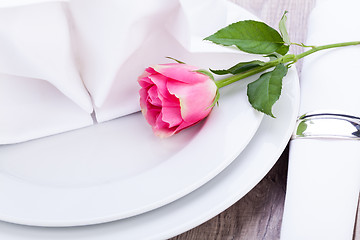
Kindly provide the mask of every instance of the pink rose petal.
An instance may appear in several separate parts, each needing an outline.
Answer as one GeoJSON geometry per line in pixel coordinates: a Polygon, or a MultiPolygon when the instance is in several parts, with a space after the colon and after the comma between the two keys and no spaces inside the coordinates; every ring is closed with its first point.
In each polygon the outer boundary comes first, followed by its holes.
{"type": "Polygon", "coordinates": [[[211,106],[214,100],[214,96],[216,95],[217,88],[214,82],[210,81],[194,84],[196,85],[188,85],[184,84],[174,81],[170,82],[169,80],[168,85],[169,91],[180,99],[181,113],[183,119],[187,122],[196,122],[202,119],[208,115],[212,109],[211,106]]]}
{"type": "Polygon", "coordinates": [[[163,118],[162,113],[160,113],[157,119],[155,124],[153,126],[153,130],[156,136],[163,137],[168,137],[174,134],[176,129],[177,128],[169,128],[169,124],[163,121],[162,118],[163,118]]]}
{"type": "Polygon", "coordinates": [[[166,98],[170,98],[171,97],[169,91],[167,89],[167,82],[168,78],[162,75],[156,73],[150,76],[149,77],[154,84],[158,87],[159,91],[159,92],[162,96],[166,98]]]}
{"type": "Polygon", "coordinates": [[[181,82],[192,84],[193,83],[202,82],[207,81],[209,77],[204,74],[202,74],[195,71],[199,69],[198,68],[184,64],[166,64],[161,65],[158,65],[153,69],[157,72],[169,78],[171,78],[181,82]]]}
{"type": "Polygon", "coordinates": [[[177,128],[175,132],[176,133],[177,133],[197,123],[191,123],[183,121],[177,128]]]}
{"type": "Polygon", "coordinates": [[[160,98],[159,99],[158,87],[155,85],[153,85],[153,86],[149,88],[148,93],[148,100],[152,105],[161,107],[162,106],[162,102],[160,98]]]}
{"type": "Polygon", "coordinates": [[[147,107],[146,112],[144,115],[149,124],[153,126],[154,125],[155,125],[159,115],[160,115],[161,111],[160,109],[152,108],[148,108],[147,107]]]}
{"type": "Polygon", "coordinates": [[[162,120],[167,123],[168,123],[170,128],[174,127],[182,123],[183,120],[181,116],[181,111],[179,106],[175,107],[163,107],[161,112],[162,114],[162,120]]]}

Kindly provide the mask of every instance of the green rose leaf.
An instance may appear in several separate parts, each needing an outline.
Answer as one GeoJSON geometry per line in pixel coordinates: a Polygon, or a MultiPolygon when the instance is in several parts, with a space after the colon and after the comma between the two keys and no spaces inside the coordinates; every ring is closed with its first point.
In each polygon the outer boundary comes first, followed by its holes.
{"type": "Polygon", "coordinates": [[[277,31],[266,24],[265,23],[252,20],[246,20],[233,23],[226,27],[221,29],[214,34],[204,39],[220,45],[229,46],[234,45],[241,50],[245,52],[259,54],[268,54],[276,51],[285,44],[281,36],[277,31]]]}
{"type": "Polygon", "coordinates": [[[267,72],[263,74],[255,81],[247,85],[247,93],[250,104],[251,103],[252,107],[272,117],[275,117],[272,113],[272,107],[274,103],[278,100],[281,94],[282,85],[282,81],[283,77],[287,74],[288,68],[282,64],[278,64],[273,71],[267,72]]]}
{"type": "Polygon", "coordinates": [[[172,57],[168,57],[170,56],[166,57],[167,58],[172,60],[176,62],[181,64],[185,64],[185,62],[179,60],[172,57]]]}
{"type": "Polygon", "coordinates": [[[289,46],[288,45],[284,45],[280,47],[276,52],[282,55],[286,55],[284,54],[288,53],[289,49],[289,46]]]}
{"type": "Polygon", "coordinates": [[[283,56],[277,53],[271,53],[273,54],[264,55],[264,57],[270,57],[268,58],[272,61],[273,60],[275,60],[279,58],[283,56]]]}
{"type": "Polygon", "coordinates": [[[233,74],[233,75],[245,72],[259,66],[263,66],[265,63],[265,62],[257,60],[253,60],[255,61],[245,62],[241,62],[232,67],[228,69],[218,70],[214,70],[210,69],[211,72],[218,75],[233,74]]]}
{"type": "Polygon", "coordinates": [[[279,29],[284,42],[288,45],[292,45],[291,44],[287,30],[286,25],[286,23],[287,19],[286,14],[289,12],[285,11],[279,23],[279,29]]]}

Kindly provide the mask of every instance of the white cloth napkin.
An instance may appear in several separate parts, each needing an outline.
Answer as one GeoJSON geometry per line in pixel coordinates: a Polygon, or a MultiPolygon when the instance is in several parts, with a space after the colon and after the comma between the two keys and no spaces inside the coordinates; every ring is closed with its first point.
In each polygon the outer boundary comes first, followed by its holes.
{"type": "MultiPolygon", "coordinates": [[[[141,0],[124,1],[112,0],[74,0],[64,1],[44,0],[16,1],[12,2],[4,1],[0,5],[0,144],[15,143],[87,126],[93,124],[93,117],[99,122],[113,119],[139,110],[137,77],[150,65],[171,61],[164,58],[170,56],[186,61],[190,64],[194,62],[207,62],[209,56],[196,53],[224,52],[223,48],[203,42],[199,48],[201,40],[227,24],[227,15],[224,0],[203,1],[199,0],[157,0],[153,1],[141,0]]],[[[228,64],[233,59],[229,57],[228,64]]]]}
{"type": "Polygon", "coordinates": [[[79,73],[76,67],[75,60],[73,55],[67,17],[64,13],[64,3],[53,2],[0,9],[0,90],[0,144],[23,141],[89,125],[93,122],[90,114],[92,110],[91,100],[83,84],[79,73]]]}
{"type": "MultiPolygon", "coordinates": [[[[291,141],[289,159],[288,181],[281,235],[281,240],[310,240],[314,239],[341,240],[352,239],[360,186],[360,142],[355,140],[313,139],[296,139],[291,141]]],[[[360,79],[358,73],[360,66],[359,58],[360,54],[360,46],[318,52],[306,58],[303,66],[301,83],[301,100],[300,115],[310,111],[331,109],[349,113],[356,116],[360,116],[360,96],[358,92],[360,88],[360,79]]],[[[316,6],[310,16],[307,45],[319,45],[347,41],[360,41],[360,16],[358,12],[360,8],[360,2],[356,0],[317,0],[316,6]]]]}

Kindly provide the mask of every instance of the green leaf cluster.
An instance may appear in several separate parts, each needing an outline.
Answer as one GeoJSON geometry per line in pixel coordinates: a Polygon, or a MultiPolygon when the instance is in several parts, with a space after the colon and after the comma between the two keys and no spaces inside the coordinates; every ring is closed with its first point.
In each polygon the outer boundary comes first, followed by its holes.
{"type": "Polygon", "coordinates": [[[286,28],[287,12],[285,12],[282,17],[279,24],[279,32],[273,28],[262,22],[251,20],[240,21],[229,25],[221,29],[212,35],[204,39],[223,46],[234,46],[244,52],[261,55],[270,58],[271,61],[265,62],[257,60],[246,62],[241,62],[227,69],[216,70],[210,69],[214,74],[221,75],[230,74],[235,76],[218,81],[218,87],[222,87],[245,77],[273,68],[274,69],[263,74],[254,82],[248,84],[247,91],[248,99],[253,108],[266,114],[273,117],[272,108],[275,103],[279,98],[281,94],[282,82],[283,77],[287,74],[288,66],[284,64],[283,57],[288,53],[291,43],[286,28]]]}

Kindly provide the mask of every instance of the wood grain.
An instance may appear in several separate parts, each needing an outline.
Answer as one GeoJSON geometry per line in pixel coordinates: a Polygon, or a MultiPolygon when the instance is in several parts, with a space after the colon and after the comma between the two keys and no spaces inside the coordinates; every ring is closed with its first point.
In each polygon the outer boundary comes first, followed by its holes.
{"type": "MultiPolygon", "coordinates": [[[[286,188],[286,182],[288,158],[288,147],[273,168],[256,187],[236,203],[225,211],[208,221],[193,229],[171,239],[174,240],[200,240],[204,239],[211,240],[271,240],[279,239],[282,219],[286,188]]],[[[291,41],[301,43],[305,41],[307,32],[308,17],[316,1],[314,0],[231,0],[251,12],[271,26],[277,28],[278,23],[285,10],[289,11],[288,18],[288,28],[291,41]]],[[[354,232],[354,239],[360,240],[360,211],[358,211],[357,223],[354,232]]],[[[302,61],[295,64],[301,81],[301,73],[302,61]]],[[[302,51],[300,47],[291,47],[290,51],[296,54],[302,51]]]]}

